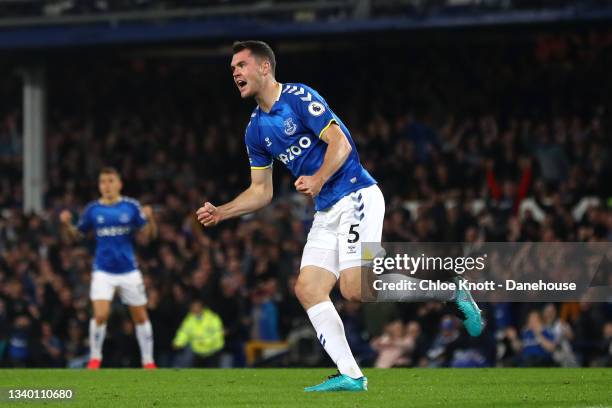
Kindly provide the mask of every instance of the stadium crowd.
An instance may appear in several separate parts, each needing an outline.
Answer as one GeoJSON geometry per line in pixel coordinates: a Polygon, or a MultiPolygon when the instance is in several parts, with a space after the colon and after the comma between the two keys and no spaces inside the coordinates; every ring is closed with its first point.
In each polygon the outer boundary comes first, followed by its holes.
{"type": "MultiPolygon", "coordinates": [[[[124,178],[124,193],[154,207],[159,237],[149,245],[138,244],[137,252],[148,295],[148,307],[154,331],[156,361],[159,366],[243,366],[247,364],[330,364],[311,333],[308,321],[292,291],[312,213],[312,204],[294,191],[291,176],[278,163],[275,167],[275,201],[259,213],[203,230],[193,215],[205,199],[218,204],[232,198],[248,184],[248,165],[242,137],[252,104],[239,101],[223,61],[186,64],[129,60],[107,67],[100,65],[79,76],[65,69],[50,72],[50,97],[58,103],[50,106],[46,142],[47,178],[44,213],[24,214],[21,210],[21,137],[19,109],[3,109],[0,127],[0,366],[81,367],[87,362],[91,239],[72,246],[59,233],[58,213],[67,207],[77,216],[87,202],[97,197],[97,171],[104,165],[113,164],[124,178]],[[186,318],[204,313],[220,318],[224,336],[198,350],[180,329],[186,318]],[[246,344],[286,341],[287,353],[253,361],[245,351],[246,344]]],[[[612,237],[612,173],[609,92],[601,92],[611,51],[609,33],[577,43],[572,37],[537,38],[532,44],[477,52],[464,49],[407,50],[410,66],[392,63],[396,49],[377,54],[374,62],[367,50],[344,56],[346,62],[362,61],[362,69],[349,72],[340,67],[307,71],[299,56],[291,55],[279,60],[280,81],[302,78],[320,91],[351,130],[364,165],[379,182],[388,203],[383,235],[384,241],[510,241],[610,241],[612,237]],[[368,80],[382,68],[386,70],[377,82],[368,80]]],[[[344,301],[334,293],[351,347],[362,364],[380,367],[405,366],[587,366],[612,364],[612,308],[610,303],[499,303],[483,305],[488,326],[481,338],[469,338],[442,303],[362,304],[344,301]]],[[[114,304],[105,347],[104,366],[139,367],[137,344],[126,309],[114,304]]]]}
{"type": "MultiPolygon", "coordinates": [[[[577,4],[569,0],[546,0],[542,1],[508,0],[490,0],[486,2],[472,1],[455,2],[447,0],[440,0],[431,2],[398,0],[373,0],[366,2],[347,2],[342,13],[335,18],[346,18],[354,14],[353,8],[368,8],[370,16],[379,17],[385,17],[403,15],[411,17],[421,17],[429,15],[467,15],[488,12],[502,12],[522,10],[540,10],[571,9],[588,10],[598,7],[610,6],[611,2],[607,0],[583,0],[577,4]]],[[[87,0],[5,0],[0,3],[0,14],[7,17],[32,17],[39,16],[46,17],[69,16],[88,16],[112,13],[153,11],[201,9],[218,6],[244,6],[253,3],[245,0],[87,0]]],[[[278,5],[285,5],[292,2],[305,4],[302,0],[275,0],[264,4],[259,4],[260,8],[270,5],[271,10],[278,5]]]]}

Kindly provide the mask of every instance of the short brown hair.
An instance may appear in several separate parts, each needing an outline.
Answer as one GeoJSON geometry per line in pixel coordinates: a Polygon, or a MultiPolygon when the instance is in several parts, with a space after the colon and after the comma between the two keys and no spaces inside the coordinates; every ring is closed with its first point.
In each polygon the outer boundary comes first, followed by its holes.
{"type": "Polygon", "coordinates": [[[232,49],[234,54],[235,54],[246,49],[250,50],[252,54],[259,58],[267,59],[270,63],[272,74],[275,75],[275,71],[276,63],[275,55],[271,47],[266,43],[262,41],[252,40],[248,40],[246,41],[237,41],[233,43],[232,49]]]}
{"type": "Polygon", "coordinates": [[[106,166],[100,169],[99,175],[108,174],[113,174],[115,175],[119,178],[121,178],[119,173],[117,169],[113,167],[109,166],[106,166]]]}

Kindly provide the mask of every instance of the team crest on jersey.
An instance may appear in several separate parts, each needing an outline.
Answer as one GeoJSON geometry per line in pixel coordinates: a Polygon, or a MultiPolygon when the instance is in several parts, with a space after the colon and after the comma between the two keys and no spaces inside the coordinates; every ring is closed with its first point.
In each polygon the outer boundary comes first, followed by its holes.
{"type": "Polygon", "coordinates": [[[129,215],[126,213],[121,213],[119,217],[119,221],[122,223],[128,223],[129,221],[129,215]]]}
{"type": "Polygon", "coordinates": [[[98,215],[97,218],[97,222],[100,224],[104,223],[104,217],[102,215],[98,215]]]}
{"type": "Polygon", "coordinates": [[[325,112],[325,108],[321,103],[314,101],[308,105],[308,110],[310,114],[316,117],[321,115],[325,112]]]}
{"type": "Polygon", "coordinates": [[[297,124],[294,123],[292,117],[285,119],[284,124],[284,133],[289,136],[294,135],[297,129],[297,124]]]}

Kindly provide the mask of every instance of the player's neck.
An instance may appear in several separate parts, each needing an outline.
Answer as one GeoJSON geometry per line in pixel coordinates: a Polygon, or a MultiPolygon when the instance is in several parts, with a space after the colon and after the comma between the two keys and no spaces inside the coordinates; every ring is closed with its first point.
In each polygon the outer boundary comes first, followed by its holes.
{"type": "Polygon", "coordinates": [[[108,197],[110,198],[101,197],[100,202],[105,205],[111,205],[116,203],[119,201],[120,201],[121,196],[117,196],[115,197],[108,197]]]}
{"type": "Polygon", "coordinates": [[[281,84],[276,81],[277,80],[272,80],[266,84],[262,90],[255,98],[256,101],[261,110],[267,113],[269,113],[272,107],[276,101],[280,98],[281,90],[281,84]]]}

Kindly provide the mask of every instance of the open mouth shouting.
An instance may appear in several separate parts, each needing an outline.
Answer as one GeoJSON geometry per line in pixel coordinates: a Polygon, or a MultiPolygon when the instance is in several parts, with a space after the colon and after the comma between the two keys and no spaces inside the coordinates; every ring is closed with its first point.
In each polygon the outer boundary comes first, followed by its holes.
{"type": "Polygon", "coordinates": [[[235,82],[239,89],[241,93],[246,89],[247,85],[247,81],[241,78],[237,79],[236,78],[235,82]]]}

